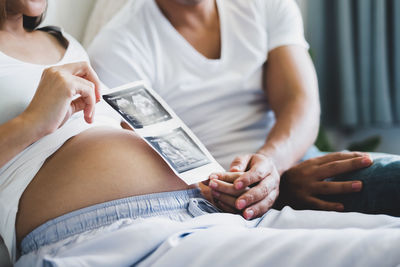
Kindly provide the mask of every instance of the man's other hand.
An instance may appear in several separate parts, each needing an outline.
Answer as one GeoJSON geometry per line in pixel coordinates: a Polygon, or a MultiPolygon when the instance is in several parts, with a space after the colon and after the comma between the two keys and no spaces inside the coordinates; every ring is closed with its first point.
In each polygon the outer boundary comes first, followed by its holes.
{"type": "Polygon", "coordinates": [[[343,211],[344,207],[342,203],[335,203],[322,200],[318,197],[325,195],[345,194],[362,191],[362,181],[350,181],[342,182],[326,181],[326,179],[371,166],[372,160],[369,154],[357,152],[337,152],[305,161],[291,168],[282,175],[281,188],[278,202],[280,207],[288,205],[296,209],[312,209],[332,211],[343,211]]]}

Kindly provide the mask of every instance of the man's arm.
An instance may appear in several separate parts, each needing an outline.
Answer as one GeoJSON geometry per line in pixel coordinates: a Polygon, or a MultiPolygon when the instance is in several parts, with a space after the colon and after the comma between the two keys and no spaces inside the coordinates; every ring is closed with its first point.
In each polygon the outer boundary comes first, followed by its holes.
{"type": "MultiPolygon", "coordinates": [[[[239,168],[230,169],[240,171],[244,167],[251,170],[244,173],[257,178],[257,171],[262,170],[261,166],[268,166],[276,167],[280,175],[285,172],[282,178],[281,194],[279,206],[288,204],[296,208],[309,208],[327,210],[342,211],[344,206],[340,203],[331,203],[322,200],[317,196],[331,194],[345,194],[359,192],[362,187],[361,181],[337,182],[329,182],[324,180],[328,178],[371,166],[372,162],[368,155],[361,153],[334,153],[318,158],[309,160],[292,167],[301,157],[314,140],[318,129],[320,110],[318,100],[318,95],[314,69],[307,53],[301,47],[281,47],[272,51],[265,69],[266,85],[266,92],[277,119],[276,124],[269,135],[265,144],[258,152],[263,155],[264,159],[256,154],[239,157],[236,162],[239,168]],[[255,157],[259,161],[257,168],[255,162],[255,157]],[[269,159],[273,163],[268,163],[269,159]]],[[[244,209],[244,216],[249,219],[248,210],[252,209],[254,214],[251,218],[261,215],[271,207],[276,199],[278,189],[273,181],[279,180],[279,176],[266,173],[267,167],[261,173],[259,184],[252,188],[246,187],[239,190],[234,186],[244,177],[220,174],[215,175],[218,180],[211,181],[209,185],[214,185],[213,197],[220,202],[220,207],[227,211],[233,212],[244,209]],[[248,204],[245,208],[238,205],[243,198],[248,204]]],[[[258,179],[253,179],[250,184],[245,182],[246,186],[253,184],[258,179]]]]}
{"type": "Polygon", "coordinates": [[[248,219],[262,215],[272,206],[279,193],[279,185],[280,175],[296,163],[314,142],[318,132],[320,111],[316,73],[309,55],[306,49],[300,46],[282,46],[270,51],[268,62],[265,67],[265,88],[269,103],[276,116],[276,123],[267,138],[264,146],[256,153],[237,157],[232,163],[230,171],[245,172],[238,178],[232,181],[231,176],[220,174],[209,176],[214,179],[209,184],[213,190],[215,199],[219,200],[221,208],[232,211],[232,209],[243,210],[243,215],[248,219]]]}
{"type": "Polygon", "coordinates": [[[265,69],[265,88],[269,103],[276,116],[276,123],[269,134],[266,143],[258,152],[272,159],[280,175],[300,160],[307,150],[314,142],[317,136],[319,127],[320,109],[318,90],[318,84],[315,69],[308,53],[305,48],[298,46],[283,46],[275,49],[269,53],[269,57],[265,69]]]}

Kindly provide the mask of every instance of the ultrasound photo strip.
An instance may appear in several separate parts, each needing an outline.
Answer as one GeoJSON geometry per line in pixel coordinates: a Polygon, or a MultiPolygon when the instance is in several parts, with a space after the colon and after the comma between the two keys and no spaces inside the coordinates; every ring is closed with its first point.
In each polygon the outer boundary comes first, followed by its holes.
{"type": "Polygon", "coordinates": [[[110,90],[103,95],[103,99],[128,123],[141,138],[156,151],[174,172],[181,179],[188,184],[192,184],[206,180],[211,173],[225,171],[216,161],[200,141],[167,104],[154,90],[143,82],[135,82],[116,88],[110,90]]]}
{"type": "Polygon", "coordinates": [[[173,130],[172,132],[166,135],[150,137],[146,137],[145,139],[150,142],[157,151],[164,156],[167,161],[178,171],[176,172],[182,173],[207,164],[211,162],[207,157],[193,140],[182,128],[178,128],[173,130]]]}
{"type": "Polygon", "coordinates": [[[105,100],[115,109],[127,120],[131,122],[134,128],[142,128],[146,126],[154,124],[171,119],[172,117],[156,99],[143,87],[140,87],[133,90],[129,89],[116,93],[104,96],[105,100]]]}

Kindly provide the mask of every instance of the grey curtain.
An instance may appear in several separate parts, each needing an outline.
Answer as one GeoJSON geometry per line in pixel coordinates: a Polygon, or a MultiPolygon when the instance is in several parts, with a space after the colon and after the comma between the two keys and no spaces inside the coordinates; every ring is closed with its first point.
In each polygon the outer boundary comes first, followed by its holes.
{"type": "Polygon", "coordinates": [[[307,13],[307,35],[319,77],[322,107],[323,113],[322,118],[323,124],[337,127],[350,128],[376,126],[391,126],[400,124],[400,0],[308,0],[307,13]]]}

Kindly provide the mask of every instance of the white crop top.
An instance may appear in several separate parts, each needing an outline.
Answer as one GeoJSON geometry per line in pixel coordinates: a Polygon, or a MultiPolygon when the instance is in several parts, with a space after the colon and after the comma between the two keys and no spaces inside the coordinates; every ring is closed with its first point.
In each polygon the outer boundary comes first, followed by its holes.
{"type": "MultiPolygon", "coordinates": [[[[55,132],[41,139],[28,147],[16,156],[0,169],[0,234],[4,240],[11,257],[14,262],[17,257],[15,223],[19,200],[25,189],[31,181],[43,164],[45,160],[62,146],[64,142],[73,136],[85,130],[98,124],[88,124],[84,122],[82,113],[78,113],[73,116],[65,125],[55,132]]],[[[51,66],[48,65],[38,65],[24,62],[8,56],[1,52],[0,53],[0,125],[19,115],[26,109],[32,98],[40,81],[43,70],[51,66]]],[[[88,61],[88,57],[85,51],[82,47],[74,38],[69,35],[64,35],[69,44],[64,56],[56,65],[61,65],[69,63],[84,61],[88,61]]]]}

